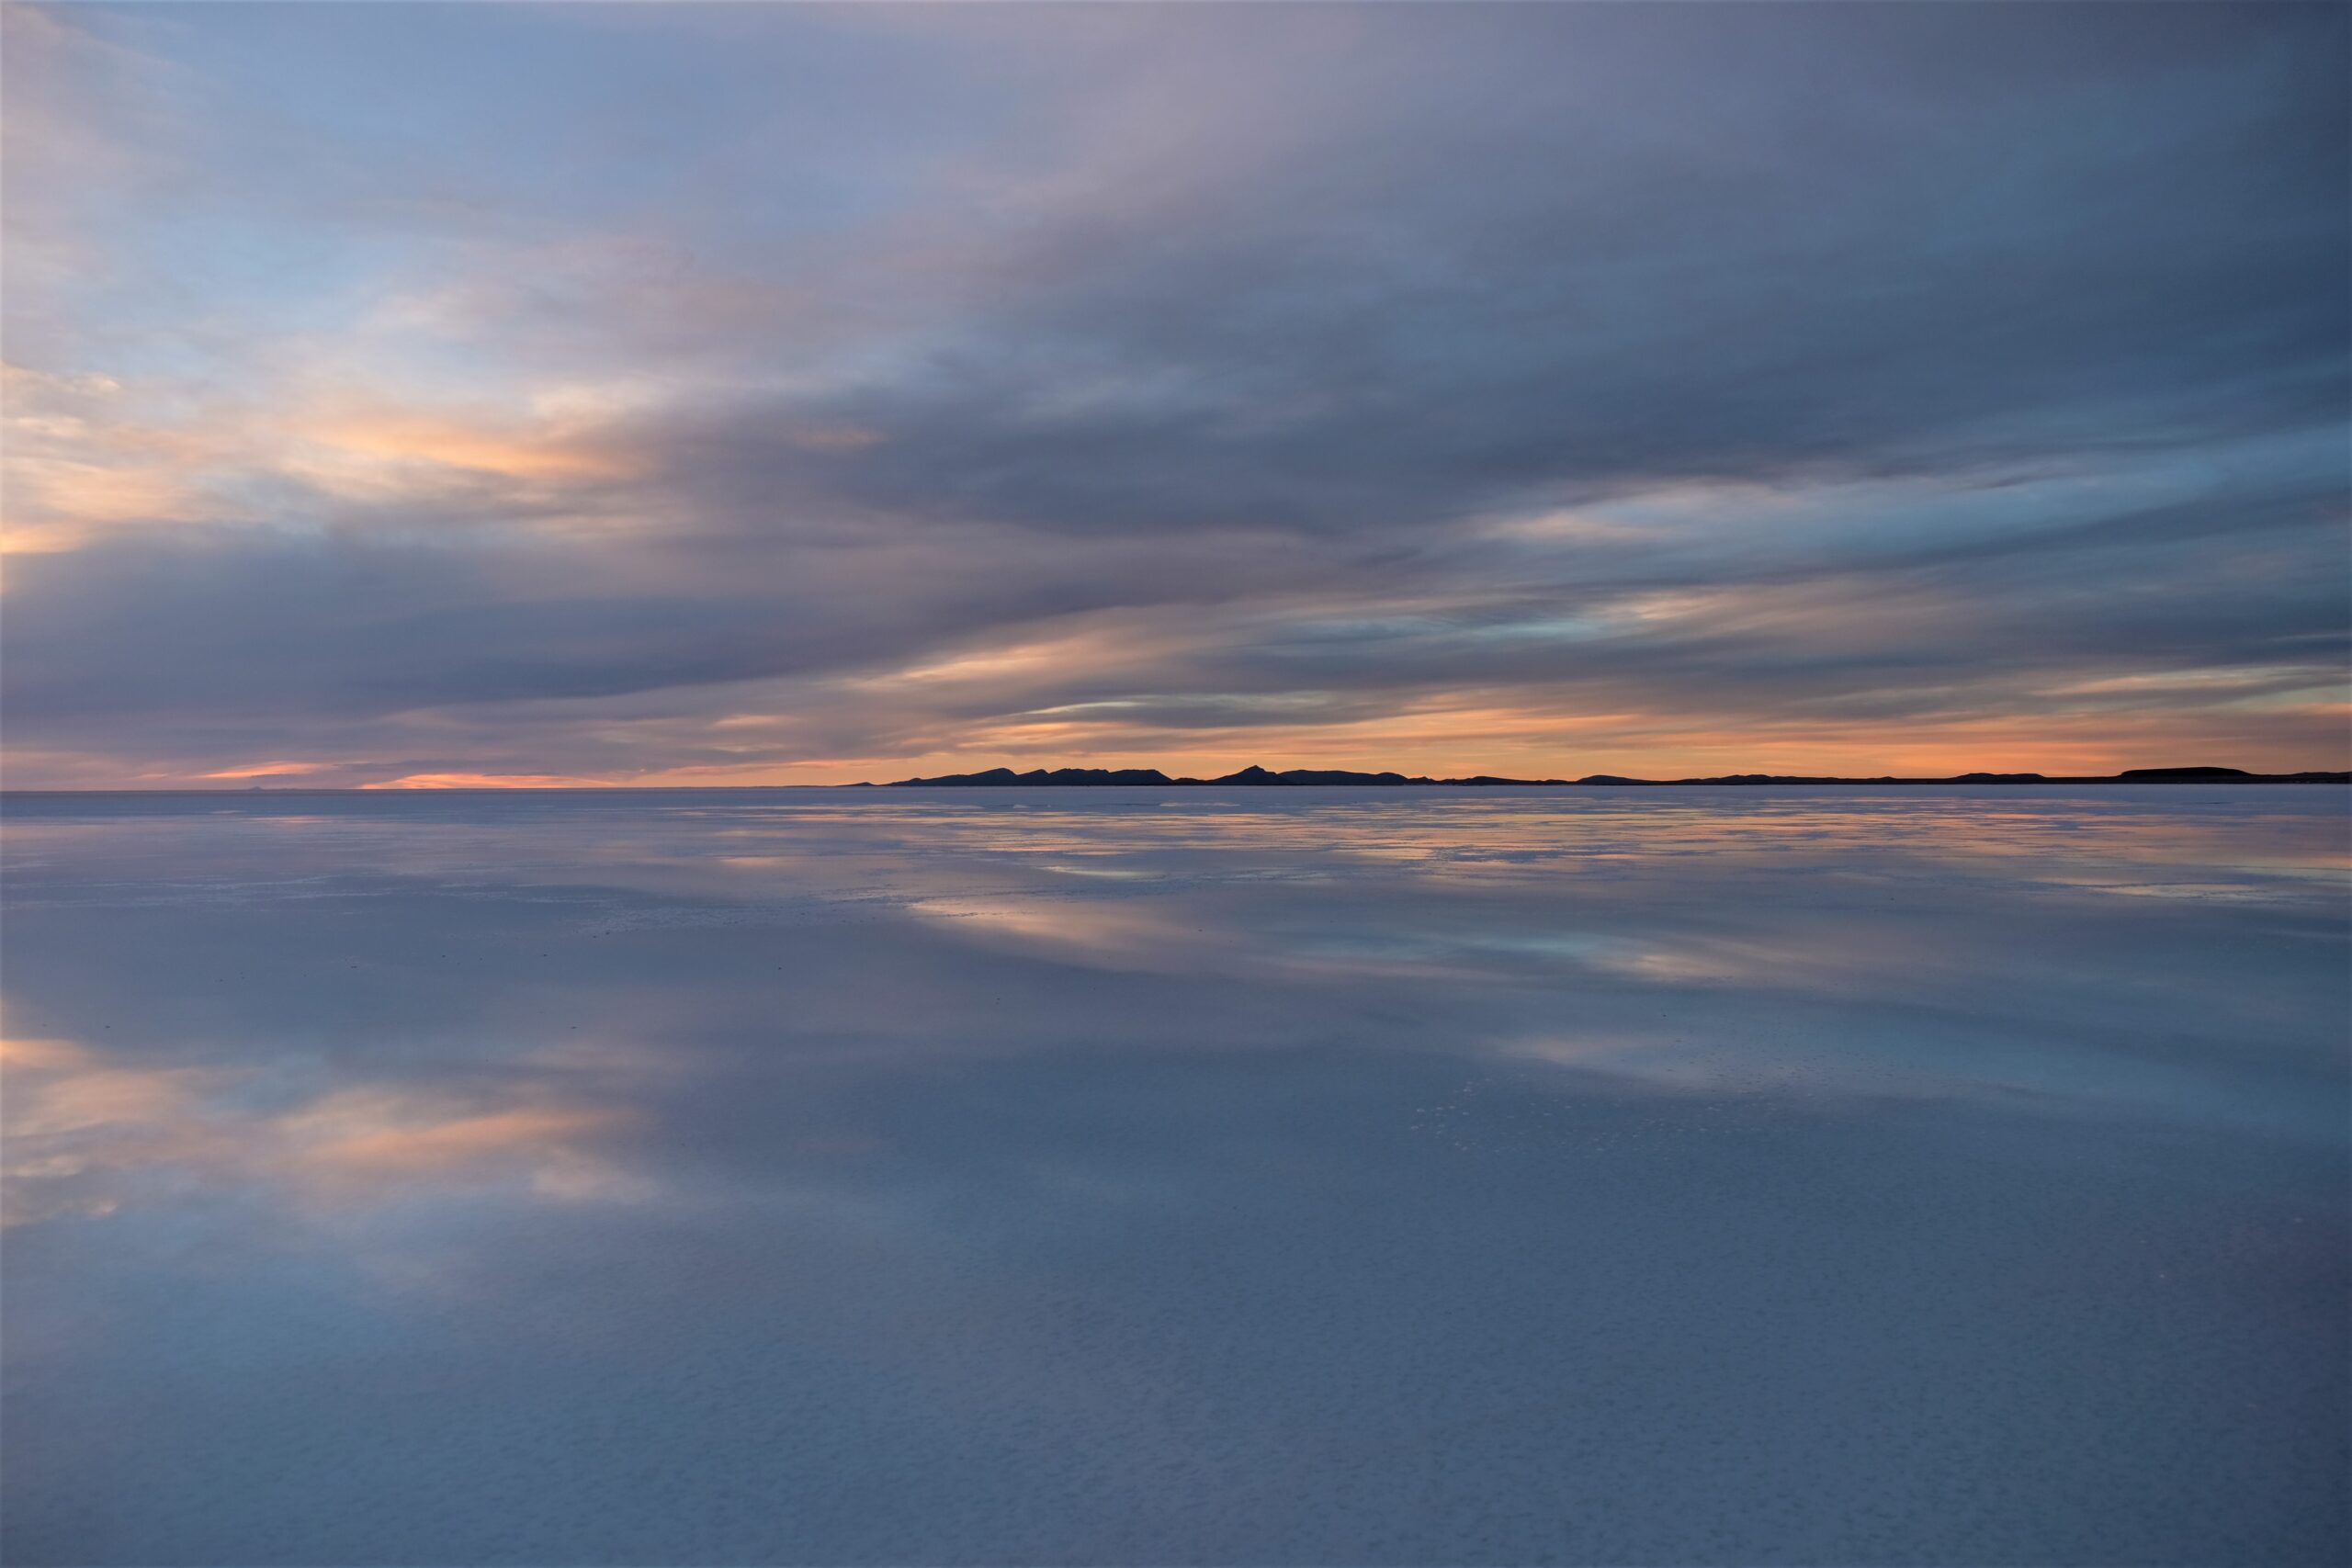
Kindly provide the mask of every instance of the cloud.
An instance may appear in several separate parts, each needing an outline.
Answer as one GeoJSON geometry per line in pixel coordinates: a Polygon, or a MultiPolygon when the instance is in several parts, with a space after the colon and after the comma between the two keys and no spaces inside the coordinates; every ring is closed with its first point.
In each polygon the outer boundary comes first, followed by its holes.
{"type": "Polygon", "coordinates": [[[10,105],[49,130],[11,139],[7,694],[14,784],[233,779],[300,756],[325,784],[444,775],[752,781],[917,771],[918,760],[1321,760],[1626,773],[1752,746],[1781,761],[1996,749],[1992,761],[2059,767],[2211,756],[2255,765],[2323,765],[2340,754],[2346,634],[2346,21],[2312,7],[1822,11],[1558,8],[1029,13],[11,13],[10,105]],[[420,107],[402,63],[430,60],[441,86],[420,107]],[[17,273],[17,256],[105,258],[17,273]]]}

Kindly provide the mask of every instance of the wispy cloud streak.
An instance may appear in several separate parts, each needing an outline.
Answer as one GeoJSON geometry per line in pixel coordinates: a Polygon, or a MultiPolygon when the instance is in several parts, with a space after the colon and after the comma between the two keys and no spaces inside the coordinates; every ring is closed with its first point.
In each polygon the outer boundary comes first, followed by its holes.
{"type": "Polygon", "coordinates": [[[19,785],[500,778],[802,783],[1046,760],[1220,768],[1255,760],[1520,772],[2341,764],[2347,723],[2347,21],[2326,7],[2019,7],[247,8],[10,7],[6,61],[8,782],[19,785]]]}

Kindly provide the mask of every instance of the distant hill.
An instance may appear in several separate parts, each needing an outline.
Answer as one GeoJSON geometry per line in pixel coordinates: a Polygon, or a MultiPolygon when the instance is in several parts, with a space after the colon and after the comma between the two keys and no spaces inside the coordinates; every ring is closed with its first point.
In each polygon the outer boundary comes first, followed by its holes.
{"type": "Polygon", "coordinates": [[[1041,768],[1020,773],[1003,766],[981,772],[893,781],[891,787],[1225,786],[1527,786],[1562,785],[1657,787],[1814,784],[2077,784],[2352,783],[2352,773],[2325,771],[2265,775],[2226,767],[2142,768],[2109,775],[2046,775],[2036,773],[1971,773],[1947,777],[1853,777],[1742,773],[1659,781],[1596,773],[1577,779],[1520,779],[1486,775],[1440,779],[1385,772],[1304,769],[1272,771],[1255,765],[1216,778],[1172,777],[1157,769],[1041,768]]]}
{"type": "Polygon", "coordinates": [[[1565,784],[1564,779],[1520,780],[1484,776],[1461,779],[1438,779],[1397,773],[1300,769],[1274,772],[1254,765],[1218,778],[1171,777],[1157,769],[1110,770],[1069,767],[1018,773],[1001,767],[978,773],[893,781],[897,787],[1011,786],[1014,787],[1130,785],[1173,786],[1222,785],[1316,786],[1380,786],[1565,784]]]}

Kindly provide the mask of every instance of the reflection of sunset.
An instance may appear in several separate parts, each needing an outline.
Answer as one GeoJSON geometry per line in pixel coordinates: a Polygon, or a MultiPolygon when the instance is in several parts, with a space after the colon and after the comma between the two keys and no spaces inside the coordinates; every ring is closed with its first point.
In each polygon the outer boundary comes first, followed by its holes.
{"type": "MultiPolygon", "coordinates": [[[[311,1562],[363,1561],[394,1529],[410,1562],[482,1560],[409,1526],[413,1478],[492,1510],[468,1540],[501,1541],[521,1511],[544,1561],[594,1561],[609,1517],[577,1483],[661,1517],[655,1560],[707,1519],[818,1520],[826,1561],[928,1561],[865,1530],[876,1476],[977,1476],[956,1538],[1045,1469],[1114,1495],[1113,1529],[1214,1447],[1247,1457],[1222,1488],[1246,1505],[1298,1461],[1301,1409],[1368,1483],[1351,1510],[1423,1496],[1420,1455],[1475,1439],[1510,1497],[1553,1486],[1588,1455],[1682,1453],[1695,1411],[1746,1410],[1745,1457],[1790,1440],[1785,1414],[1871,1358],[1886,1430],[1931,1453],[1956,1403],[1973,1412],[1959,1456],[2007,1455],[2028,1371],[2139,1420],[2158,1394],[2209,1423],[2190,1462],[2241,1446],[2247,1386],[2318,1434],[2311,1369],[2341,1337],[2309,1304],[2340,1269],[2346,793],[2289,785],[2125,789],[435,791],[13,797],[7,805],[9,1022],[0,1063],[0,1220],[6,1231],[10,1530],[140,1530],[137,1561],[164,1561],[230,1497],[209,1562],[263,1560],[296,1519],[311,1562]],[[336,1490],[368,1473],[401,1479],[356,1526],[336,1490]]],[[[792,1561],[764,1534],[705,1539],[696,1562],[792,1561]]],[[[1808,1455],[1803,1483],[1858,1461],[1842,1446],[1808,1455]]],[[[2060,1450],[2097,1479],[2110,1448],[2060,1450]]]]}
{"type": "Polygon", "coordinates": [[[0,0],[0,741],[1,1053],[0,1564],[657,1564],[2352,1563],[2352,5],[217,5],[0,0]]]}
{"type": "Polygon", "coordinates": [[[7,1223],[106,1214],[189,1185],[250,1189],[298,1206],[322,1199],[339,1204],[390,1202],[430,1184],[512,1186],[550,1196],[594,1196],[616,1191],[616,1175],[591,1153],[595,1141],[624,1124],[625,1114],[608,1108],[542,1104],[483,1108],[445,1092],[378,1089],[342,1089],[284,1111],[256,1111],[248,1102],[267,1082],[250,1066],[164,1067],[126,1066],[121,1054],[59,1039],[17,1039],[0,1043],[0,1069],[6,1073],[5,1162],[7,1223]]]}
{"type": "Polygon", "coordinates": [[[340,1093],[275,1121],[274,1130],[290,1141],[302,1163],[363,1179],[427,1175],[506,1159],[535,1160],[571,1142],[613,1129],[622,1118],[611,1111],[520,1108],[476,1114],[452,1113],[448,1109],[394,1093],[361,1090],[340,1093]]]}

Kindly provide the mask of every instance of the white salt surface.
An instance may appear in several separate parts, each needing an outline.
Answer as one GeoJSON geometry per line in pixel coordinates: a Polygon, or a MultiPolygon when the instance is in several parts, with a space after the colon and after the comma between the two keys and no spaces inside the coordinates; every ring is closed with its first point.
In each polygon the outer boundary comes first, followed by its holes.
{"type": "Polygon", "coordinates": [[[15,798],[7,802],[4,1556],[33,1563],[2340,1563],[2347,1560],[2347,792],[2320,787],[2061,790],[732,792],[709,795],[15,798]]]}

